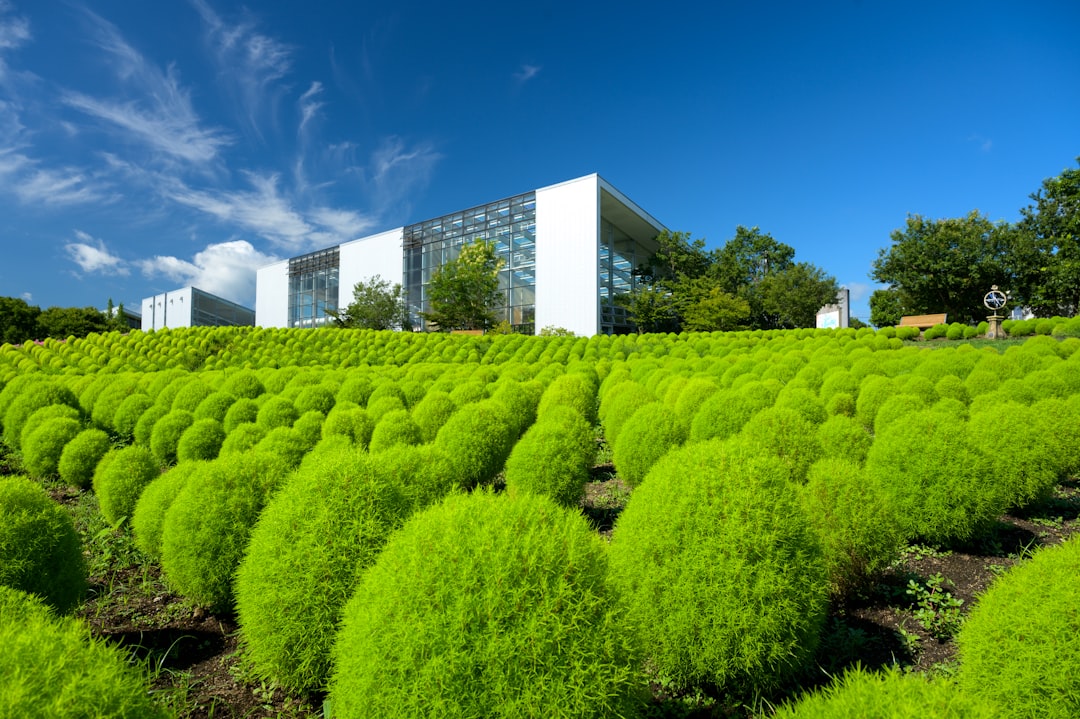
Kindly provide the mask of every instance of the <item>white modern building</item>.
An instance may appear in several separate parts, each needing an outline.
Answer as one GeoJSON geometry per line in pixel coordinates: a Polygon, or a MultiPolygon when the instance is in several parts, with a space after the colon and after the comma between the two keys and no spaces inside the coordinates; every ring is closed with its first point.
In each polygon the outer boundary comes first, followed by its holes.
{"type": "Polygon", "coordinates": [[[190,286],[142,299],[141,327],[143,331],[172,328],[199,326],[216,326],[255,325],[255,312],[238,304],[190,286]]]}
{"type": "Polygon", "coordinates": [[[255,321],[263,327],[316,327],[328,321],[326,310],[347,306],[355,283],[377,276],[403,286],[416,328],[425,329],[420,312],[428,309],[427,286],[436,268],[456,257],[462,245],[481,239],[494,242],[503,266],[499,277],[504,303],[501,316],[519,331],[534,335],[545,327],[561,327],[583,336],[632,330],[625,311],[611,303],[613,297],[634,287],[633,269],[648,259],[664,226],[598,175],[593,174],[263,266],[257,272],[255,321]]]}

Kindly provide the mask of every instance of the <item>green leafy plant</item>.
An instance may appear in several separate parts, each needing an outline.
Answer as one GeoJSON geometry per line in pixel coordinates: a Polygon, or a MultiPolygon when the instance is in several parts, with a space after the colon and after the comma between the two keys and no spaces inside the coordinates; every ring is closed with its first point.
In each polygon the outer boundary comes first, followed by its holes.
{"type": "Polygon", "coordinates": [[[160,474],[159,465],[149,450],[142,446],[135,445],[111,450],[98,463],[92,481],[94,491],[98,498],[101,512],[108,523],[113,524],[131,515],[142,492],[149,483],[160,474]]]}
{"type": "Polygon", "coordinates": [[[631,486],[635,487],[642,483],[652,466],[668,452],[684,443],[687,437],[685,428],[674,411],[656,401],[640,407],[630,418],[619,432],[618,437],[614,442],[613,461],[619,476],[631,486]]]}
{"type": "Polygon", "coordinates": [[[107,433],[100,429],[92,428],[82,431],[64,446],[57,468],[61,481],[70,486],[89,488],[92,482],[93,475],[98,463],[110,449],[112,444],[107,433]]]}
{"type": "Polygon", "coordinates": [[[935,574],[922,583],[912,579],[908,581],[906,592],[912,599],[914,605],[913,616],[933,638],[943,641],[953,636],[959,629],[963,620],[960,610],[963,600],[953,596],[951,592],[944,589],[943,584],[947,581],[941,574],[935,574]]]}
{"type": "Polygon", "coordinates": [[[506,463],[505,478],[507,489],[512,492],[532,492],[546,495],[566,506],[577,506],[583,497],[585,484],[589,479],[589,472],[596,454],[596,444],[592,426],[585,420],[577,409],[571,406],[551,406],[514,446],[506,463]]]}
{"type": "Polygon", "coordinates": [[[82,432],[82,424],[77,420],[66,417],[57,417],[45,421],[30,431],[23,445],[23,465],[27,472],[33,476],[41,478],[53,477],[57,475],[60,460],[65,446],[82,432]]]}

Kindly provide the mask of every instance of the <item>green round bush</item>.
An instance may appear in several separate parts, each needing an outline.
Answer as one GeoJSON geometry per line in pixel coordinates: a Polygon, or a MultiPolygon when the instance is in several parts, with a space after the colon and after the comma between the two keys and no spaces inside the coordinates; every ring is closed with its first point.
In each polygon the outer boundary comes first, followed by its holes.
{"type": "Polygon", "coordinates": [[[335,403],[335,394],[330,388],[320,385],[316,385],[303,388],[294,401],[295,408],[302,414],[314,410],[326,415],[333,407],[335,403]]]}
{"type": "Polygon", "coordinates": [[[824,422],[828,416],[825,405],[814,392],[804,387],[799,387],[789,383],[777,396],[774,407],[791,409],[796,411],[812,424],[818,425],[824,422]]]}
{"type": "Polygon", "coordinates": [[[505,466],[505,483],[509,492],[529,492],[548,496],[564,506],[577,506],[583,497],[585,485],[589,480],[597,448],[592,427],[574,406],[551,406],[513,447],[505,466]]]}
{"type": "Polygon", "coordinates": [[[799,488],[788,480],[788,470],[773,456],[742,451],[738,443],[713,440],[680,448],[660,461],[633,494],[617,521],[610,548],[611,580],[622,593],[632,626],[649,652],[656,674],[680,688],[708,682],[724,692],[745,696],[776,686],[801,669],[814,650],[827,607],[828,593],[826,563],[815,533],[800,504],[799,488]]]}
{"type": "Polygon", "coordinates": [[[760,411],[750,418],[735,439],[749,451],[770,455],[779,458],[789,472],[790,479],[798,483],[804,483],[810,466],[822,456],[822,449],[817,436],[818,427],[806,419],[804,415],[793,409],[775,406],[760,411]]]}
{"type": "Polygon", "coordinates": [[[354,405],[348,407],[348,403],[339,402],[327,416],[322,426],[321,432],[324,439],[330,436],[341,435],[349,438],[352,443],[361,448],[367,447],[374,429],[374,424],[365,410],[354,405]]]}
{"type": "Polygon", "coordinates": [[[531,716],[601,717],[637,715],[640,704],[638,655],[625,633],[606,580],[606,548],[579,513],[560,507],[547,498],[530,495],[515,497],[478,492],[455,496],[417,515],[393,536],[361,581],[346,607],[334,651],[335,662],[329,697],[336,717],[531,716]]]}
{"type": "Polygon", "coordinates": [[[265,392],[265,387],[255,372],[248,370],[242,370],[227,377],[220,390],[239,398],[254,399],[265,392]]]}
{"type": "Polygon", "coordinates": [[[390,412],[407,409],[405,404],[399,397],[391,395],[386,395],[379,397],[375,397],[374,393],[366,408],[367,414],[376,425],[384,415],[390,412]]]}
{"type": "Polygon", "coordinates": [[[348,445],[312,454],[269,502],[252,531],[249,547],[236,575],[237,612],[245,644],[245,655],[259,676],[294,691],[324,690],[330,673],[330,653],[341,612],[363,571],[372,564],[391,532],[403,522],[410,507],[399,485],[377,475],[367,454],[348,445]]]}
{"type": "Polygon", "coordinates": [[[123,518],[131,516],[140,495],[145,487],[160,474],[159,466],[151,453],[147,448],[137,445],[111,450],[98,462],[92,481],[93,488],[98,498],[101,513],[109,524],[115,525],[123,518]]]}
{"type": "Polygon", "coordinates": [[[412,416],[414,421],[420,428],[423,442],[432,442],[442,426],[457,409],[457,404],[450,398],[448,393],[437,390],[431,390],[412,409],[412,416]]]}
{"type": "Polygon", "coordinates": [[[292,426],[295,433],[304,439],[308,449],[314,446],[322,437],[322,426],[325,420],[325,415],[317,410],[309,410],[301,415],[292,426]]]}
{"type": "Polygon", "coordinates": [[[1041,550],[1030,560],[1007,571],[977,600],[956,638],[960,659],[959,684],[967,693],[993,701],[1000,716],[1038,719],[1067,719],[1080,714],[1080,641],[1080,540],[1074,537],[1061,545],[1041,550]]]}
{"type": "Polygon", "coordinates": [[[613,463],[620,478],[633,488],[639,485],[653,465],[668,452],[684,443],[687,438],[685,428],[679,421],[674,411],[660,403],[649,403],[637,410],[620,431],[613,450],[613,463]]]}
{"type": "Polygon", "coordinates": [[[931,404],[918,395],[904,394],[894,394],[883,401],[874,416],[873,427],[875,434],[879,434],[891,423],[912,413],[929,408],[931,404]]]}
{"type": "Polygon", "coordinates": [[[191,412],[183,409],[173,409],[154,424],[150,439],[150,449],[158,463],[164,466],[174,464],[177,460],[177,453],[180,440],[184,433],[195,421],[191,412]]]}
{"type": "Polygon", "coordinates": [[[454,462],[442,449],[432,444],[420,445],[397,445],[377,454],[371,455],[371,461],[375,471],[389,483],[399,487],[410,503],[413,511],[420,511],[460,488],[455,482],[456,470],[454,462]]]}
{"type": "Polygon", "coordinates": [[[125,374],[116,377],[114,381],[102,391],[92,406],[91,418],[94,424],[101,428],[111,431],[115,431],[114,420],[116,413],[125,400],[134,393],[138,391],[138,383],[134,376],[125,374]]]}
{"type": "Polygon", "coordinates": [[[136,503],[131,522],[136,547],[145,555],[155,561],[159,561],[162,529],[167,511],[192,474],[203,465],[198,461],[189,461],[176,466],[154,478],[144,489],[136,503]]]}
{"type": "Polygon", "coordinates": [[[232,432],[235,428],[242,424],[249,423],[256,423],[259,411],[259,406],[256,401],[248,398],[240,398],[230,405],[222,421],[225,430],[227,434],[232,432]]]}
{"type": "Polygon", "coordinates": [[[278,460],[285,468],[290,469],[296,468],[313,445],[309,443],[308,438],[291,427],[280,426],[271,430],[255,445],[254,449],[259,452],[276,456],[278,460]]]}
{"type": "Polygon", "coordinates": [[[1007,506],[1005,494],[995,483],[996,478],[987,474],[987,458],[970,439],[966,422],[951,413],[929,409],[913,413],[897,419],[876,436],[867,458],[866,469],[868,478],[882,486],[907,538],[919,538],[933,544],[969,539],[998,516],[1007,506]]]}
{"type": "Polygon", "coordinates": [[[380,452],[397,445],[413,445],[420,444],[423,440],[421,429],[406,409],[392,411],[385,414],[374,427],[369,444],[369,451],[373,453],[380,452]]]}
{"type": "Polygon", "coordinates": [[[775,398],[757,392],[753,385],[746,385],[740,389],[730,389],[718,391],[702,404],[692,422],[689,438],[691,442],[702,442],[713,438],[724,439],[738,434],[746,423],[757,413],[771,405],[775,398]]]}
{"type": "Polygon", "coordinates": [[[537,409],[541,398],[544,392],[544,386],[536,380],[531,380],[524,382],[500,382],[492,393],[491,399],[504,405],[508,411],[513,436],[518,437],[530,427],[536,419],[537,409]]]}
{"type": "Polygon", "coordinates": [[[57,476],[59,462],[65,446],[82,431],[82,424],[78,420],[67,417],[57,417],[45,421],[30,432],[23,446],[23,466],[30,475],[41,478],[57,476]]]}
{"type": "Polygon", "coordinates": [[[689,436],[694,417],[705,401],[721,389],[718,384],[713,378],[703,377],[690,379],[682,390],[674,406],[675,413],[689,436]]]}
{"type": "Polygon", "coordinates": [[[81,408],[73,391],[64,385],[53,381],[42,381],[29,384],[13,400],[5,412],[3,419],[3,440],[10,448],[18,449],[24,424],[37,409],[53,404],[64,404],[77,409],[81,408]]]}
{"type": "Polygon", "coordinates": [[[641,408],[647,405],[658,401],[654,395],[642,385],[632,381],[625,381],[611,388],[604,398],[599,411],[605,439],[609,447],[614,447],[620,433],[628,420],[641,408]]]}
{"type": "Polygon", "coordinates": [[[230,610],[233,599],[233,576],[242,559],[250,533],[265,503],[278,487],[287,470],[276,455],[256,451],[229,455],[203,464],[190,475],[166,512],[161,535],[160,563],[167,580],[178,592],[199,604],[219,610],[230,610]]]}
{"type": "Polygon", "coordinates": [[[69,513],[49,497],[41,486],[25,477],[8,476],[0,478],[0,548],[0,586],[10,587],[34,594],[61,613],[73,612],[87,589],[87,572],[82,552],[82,544],[69,513]]]}
{"type": "Polygon", "coordinates": [[[943,677],[928,677],[921,673],[908,673],[894,667],[877,673],[856,666],[823,689],[803,695],[797,700],[778,707],[773,719],[852,719],[859,717],[882,719],[993,719],[999,716],[992,705],[957,689],[953,682],[943,677]]]}
{"type": "Polygon", "coordinates": [[[258,410],[256,423],[268,431],[281,427],[290,427],[298,419],[300,414],[292,402],[282,396],[274,396],[267,400],[258,410]]]}
{"type": "Polygon", "coordinates": [[[462,382],[457,384],[449,393],[450,397],[458,407],[481,401],[488,398],[488,390],[485,383],[475,380],[462,382]]]}
{"type": "Polygon", "coordinates": [[[169,413],[168,409],[160,405],[155,404],[144,411],[139,417],[136,423],[133,433],[133,438],[136,444],[148,447],[150,446],[153,429],[158,421],[169,413]]]}
{"type": "Polygon", "coordinates": [[[113,428],[117,436],[122,440],[129,441],[133,439],[137,423],[144,412],[154,405],[153,401],[148,395],[140,393],[130,395],[124,399],[118,407],[113,417],[113,428]]]}
{"type": "Polygon", "coordinates": [[[18,447],[24,447],[31,433],[35,431],[45,422],[57,418],[64,418],[81,421],[83,415],[79,410],[68,405],[55,404],[43,407],[35,411],[24,424],[21,433],[18,447]]]}
{"type": "Polygon", "coordinates": [[[541,418],[554,407],[565,406],[570,407],[577,411],[590,426],[597,422],[597,406],[596,387],[588,381],[586,377],[578,373],[569,373],[555,378],[543,393],[537,411],[537,419],[541,418]]]}
{"type": "Polygon", "coordinates": [[[508,411],[503,404],[493,400],[486,400],[461,407],[450,417],[439,431],[434,444],[450,457],[455,467],[455,486],[467,489],[492,481],[497,473],[501,471],[513,445],[515,437],[508,411]]]}
{"type": "Polygon", "coordinates": [[[197,376],[184,383],[176,393],[170,405],[171,410],[182,410],[193,413],[202,401],[214,393],[212,389],[197,376]]]}
{"type": "Polygon", "coordinates": [[[0,654],[0,704],[4,716],[25,719],[89,718],[102,719],[152,719],[169,716],[152,699],[146,678],[131,667],[126,650],[96,638],[81,621],[68,617],[57,617],[35,597],[15,589],[0,586],[0,645],[5,649],[0,654]]]}
{"type": "Polygon", "coordinates": [[[352,402],[361,407],[365,407],[374,388],[371,376],[367,370],[352,371],[342,383],[336,394],[336,402],[352,402]]]}
{"type": "Polygon", "coordinates": [[[224,421],[232,405],[237,401],[237,397],[226,392],[217,391],[207,396],[197,407],[192,414],[196,420],[207,419],[214,419],[220,423],[224,421]]]}
{"type": "Polygon", "coordinates": [[[228,454],[242,453],[254,447],[267,435],[267,431],[260,426],[252,422],[248,422],[239,425],[227,434],[218,454],[222,456],[228,454]]]}
{"type": "Polygon", "coordinates": [[[111,439],[105,431],[94,428],[82,431],[64,446],[58,465],[58,472],[61,479],[66,485],[89,488],[97,465],[111,447],[111,439]]]}
{"type": "Polygon", "coordinates": [[[219,453],[226,436],[221,422],[213,418],[197,419],[183,431],[176,448],[176,455],[179,462],[214,459],[219,453]]]}
{"type": "Polygon", "coordinates": [[[834,597],[842,597],[851,589],[862,584],[876,573],[889,566],[899,553],[903,538],[897,519],[887,504],[886,496],[879,485],[865,477],[859,465],[844,456],[818,460],[810,467],[807,483],[802,489],[802,503],[821,541],[834,597]]]}

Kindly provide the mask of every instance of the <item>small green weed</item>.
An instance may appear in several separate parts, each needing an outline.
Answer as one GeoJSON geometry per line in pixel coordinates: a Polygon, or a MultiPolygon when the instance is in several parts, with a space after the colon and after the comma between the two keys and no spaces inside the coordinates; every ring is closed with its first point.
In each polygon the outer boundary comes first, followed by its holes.
{"type": "Polygon", "coordinates": [[[914,657],[918,655],[921,651],[921,638],[917,633],[909,631],[902,626],[898,626],[897,631],[905,650],[909,656],[914,657]]]}
{"type": "Polygon", "coordinates": [[[953,552],[950,550],[942,550],[932,546],[915,543],[914,542],[901,550],[898,563],[902,563],[908,561],[917,561],[932,558],[942,558],[950,556],[953,552]]]}
{"type": "Polygon", "coordinates": [[[923,583],[910,579],[906,593],[913,598],[913,603],[917,607],[913,612],[915,619],[936,639],[943,641],[951,637],[958,631],[963,619],[960,610],[964,600],[954,597],[952,593],[942,588],[946,581],[953,583],[936,573],[923,583]]]}

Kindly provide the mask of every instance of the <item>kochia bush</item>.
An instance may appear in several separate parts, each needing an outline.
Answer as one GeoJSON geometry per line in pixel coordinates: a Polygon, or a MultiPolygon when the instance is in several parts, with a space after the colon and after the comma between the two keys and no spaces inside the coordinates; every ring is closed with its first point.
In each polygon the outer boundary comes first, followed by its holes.
{"type": "Polygon", "coordinates": [[[162,528],[167,511],[191,475],[201,467],[203,463],[196,461],[188,461],[174,467],[154,478],[145,488],[139,497],[132,516],[131,524],[137,548],[150,558],[156,561],[160,559],[160,549],[162,528]]]}
{"type": "Polygon", "coordinates": [[[334,651],[336,661],[329,696],[337,718],[362,717],[499,716],[508,718],[542,716],[591,717],[634,716],[640,707],[638,655],[626,635],[605,578],[608,563],[604,545],[579,513],[558,506],[548,498],[526,495],[515,497],[478,492],[455,496],[417,515],[393,536],[361,581],[346,607],[334,651]]]}
{"type": "Polygon", "coordinates": [[[184,433],[195,421],[191,412],[183,409],[174,409],[157,421],[154,426],[150,438],[150,450],[161,466],[176,463],[179,442],[184,433]]]}
{"type": "Polygon", "coordinates": [[[98,498],[101,512],[109,524],[116,524],[121,518],[130,517],[143,490],[160,472],[158,464],[149,450],[143,446],[134,445],[123,448],[111,450],[99,461],[92,480],[92,486],[98,498]]]}
{"type": "Polygon", "coordinates": [[[589,472],[596,455],[596,443],[591,426],[576,408],[568,406],[559,407],[551,406],[514,446],[506,463],[505,470],[506,488],[511,492],[529,492],[546,495],[565,506],[577,506],[584,494],[584,487],[589,479],[589,472]]]}
{"type": "Polygon", "coordinates": [[[371,435],[369,446],[369,451],[373,453],[380,452],[397,445],[413,445],[420,444],[423,440],[421,429],[407,410],[402,409],[389,412],[383,416],[375,426],[371,435]]]}
{"type": "Polygon", "coordinates": [[[330,666],[330,652],[341,611],[363,571],[374,561],[390,533],[404,521],[410,507],[400,487],[378,476],[367,453],[350,446],[313,454],[270,501],[253,530],[248,550],[237,572],[236,592],[238,616],[246,647],[246,655],[258,675],[297,692],[325,688],[330,666]]]}
{"type": "Polygon", "coordinates": [[[960,659],[959,684],[967,692],[994,702],[999,716],[1036,719],[1065,719],[1080,716],[1080,675],[1076,670],[1080,655],[1080,539],[1074,537],[1061,545],[1039,551],[1032,559],[1011,569],[995,581],[977,601],[956,638],[960,659]]]}
{"type": "Polygon", "coordinates": [[[799,502],[798,487],[788,480],[786,468],[774,457],[742,451],[737,443],[714,440],[681,448],[662,459],[633,494],[616,524],[610,549],[612,582],[622,591],[631,622],[650,655],[657,674],[680,686],[710,682],[722,691],[744,696],[775,686],[800,669],[816,645],[827,607],[826,567],[819,542],[799,502]]]}
{"type": "Polygon", "coordinates": [[[613,463],[620,477],[630,486],[635,487],[643,481],[650,468],[666,453],[685,442],[687,438],[686,430],[674,411],[660,403],[655,402],[646,405],[637,410],[620,431],[614,445],[613,463]]]}
{"type": "MultiPolygon", "coordinates": [[[[81,541],[69,514],[47,494],[39,484],[20,476],[0,477],[0,544],[0,587],[10,587],[34,594],[61,613],[70,612],[77,606],[87,588],[86,573],[81,541]]],[[[0,612],[0,627],[9,619],[0,612]]],[[[11,649],[5,645],[4,654],[11,649]]]]}
{"type": "Polygon", "coordinates": [[[214,418],[197,419],[184,430],[177,445],[176,454],[179,462],[214,459],[220,451],[226,435],[221,423],[214,418]]]}
{"type": "Polygon", "coordinates": [[[53,719],[57,717],[96,717],[111,719],[154,719],[168,716],[151,697],[145,677],[133,670],[125,650],[93,637],[89,629],[78,620],[68,617],[57,617],[35,597],[13,588],[0,586],[0,644],[4,649],[0,654],[0,706],[5,716],[29,719],[53,719]]]}
{"type": "Polygon", "coordinates": [[[908,673],[893,667],[877,673],[856,666],[823,689],[804,695],[794,702],[783,705],[773,715],[775,719],[851,719],[855,717],[873,717],[877,719],[915,719],[921,717],[940,719],[994,719],[1000,715],[992,704],[962,692],[949,680],[943,677],[930,678],[920,673],[908,673]]]}
{"type": "Polygon", "coordinates": [[[58,472],[62,481],[69,486],[89,488],[97,465],[111,447],[111,441],[107,433],[100,429],[93,428],[82,431],[64,446],[58,465],[58,472]]]}
{"type": "Polygon", "coordinates": [[[64,447],[82,431],[82,424],[77,420],[65,417],[57,417],[45,421],[31,431],[23,444],[23,464],[27,472],[33,476],[43,478],[55,476],[58,472],[58,466],[64,447]]]}
{"type": "Polygon", "coordinates": [[[221,610],[229,609],[233,603],[232,578],[241,560],[251,531],[265,503],[281,482],[286,470],[276,456],[256,451],[223,457],[201,465],[187,480],[166,513],[161,538],[161,566],[170,585],[196,603],[221,610]]]}
{"type": "Polygon", "coordinates": [[[511,449],[515,438],[508,410],[500,403],[494,400],[485,400],[464,406],[452,415],[439,431],[434,444],[449,456],[455,465],[455,485],[466,489],[491,481],[502,468],[511,449]]]}

